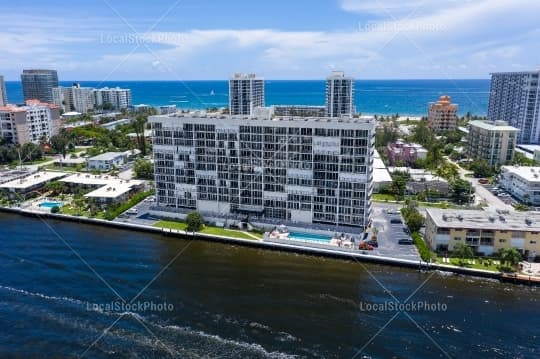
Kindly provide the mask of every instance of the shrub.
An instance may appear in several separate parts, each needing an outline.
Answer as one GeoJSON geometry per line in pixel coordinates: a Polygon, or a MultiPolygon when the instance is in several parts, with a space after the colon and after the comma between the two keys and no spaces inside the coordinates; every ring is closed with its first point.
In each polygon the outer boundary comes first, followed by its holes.
{"type": "Polygon", "coordinates": [[[51,209],[51,213],[59,213],[60,209],[60,207],[58,206],[53,206],[51,209]]]}

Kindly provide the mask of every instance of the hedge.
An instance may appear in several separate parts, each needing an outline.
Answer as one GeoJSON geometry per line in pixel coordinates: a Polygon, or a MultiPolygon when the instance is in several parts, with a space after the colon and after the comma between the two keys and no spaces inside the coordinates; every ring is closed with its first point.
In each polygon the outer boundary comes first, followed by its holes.
{"type": "Polygon", "coordinates": [[[139,203],[147,197],[154,194],[156,190],[149,190],[151,191],[141,192],[137,193],[131,197],[128,201],[117,206],[109,206],[105,214],[105,219],[109,220],[113,220],[121,214],[129,209],[139,203]]]}
{"type": "Polygon", "coordinates": [[[414,242],[423,261],[428,262],[431,260],[431,252],[428,246],[421,236],[419,232],[415,232],[411,234],[411,236],[414,242]]]}

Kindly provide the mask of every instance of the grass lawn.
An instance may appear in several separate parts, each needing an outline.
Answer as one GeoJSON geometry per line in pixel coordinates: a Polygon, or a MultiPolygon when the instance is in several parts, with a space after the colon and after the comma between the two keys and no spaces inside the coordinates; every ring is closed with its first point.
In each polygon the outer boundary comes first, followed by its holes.
{"type": "Polygon", "coordinates": [[[60,208],[60,212],[58,213],[74,216],[80,216],[84,217],[101,219],[105,219],[105,213],[101,211],[98,211],[93,217],[91,214],[89,210],[83,209],[77,209],[68,204],[65,205],[61,207],[60,208]]]}
{"type": "Polygon", "coordinates": [[[187,226],[187,224],[182,222],[177,221],[165,220],[161,220],[159,221],[153,225],[154,227],[171,229],[178,230],[186,230],[187,226]]]}
{"type": "Polygon", "coordinates": [[[372,199],[375,201],[396,201],[395,196],[391,194],[375,193],[373,194],[372,195],[372,199]]]}
{"type": "Polygon", "coordinates": [[[243,239],[248,239],[253,240],[256,239],[246,233],[239,231],[220,228],[216,227],[206,226],[199,232],[201,233],[217,235],[226,236],[243,239]]]}
{"type": "Polygon", "coordinates": [[[448,263],[443,262],[442,259],[444,257],[437,257],[437,262],[440,264],[452,265],[460,267],[478,269],[499,272],[502,270],[501,266],[493,263],[493,259],[489,265],[484,265],[484,263],[489,261],[486,259],[481,261],[478,257],[474,259],[474,264],[467,263],[466,259],[464,265],[460,265],[460,258],[454,258],[450,257],[448,263]]]}

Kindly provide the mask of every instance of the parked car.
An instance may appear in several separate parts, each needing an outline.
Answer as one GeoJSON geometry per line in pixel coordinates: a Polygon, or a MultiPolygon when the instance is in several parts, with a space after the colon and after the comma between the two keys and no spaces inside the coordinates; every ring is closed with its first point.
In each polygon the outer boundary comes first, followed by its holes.
{"type": "Polygon", "coordinates": [[[482,178],[477,181],[481,184],[488,184],[489,182],[489,180],[485,178],[482,178]]]}
{"type": "Polygon", "coordinates": [[[398,244],[407,245],[411,245],[413,244],[413,240],[409,238],[403,238],[398,240],[398,244]]]}
{"type": "Polygon", "coordinates": [[[395,217],[393,218],[391,218],[390,221],[391,224],[401,224],[403,223],[401,219],[402,218],[395,217]]]}

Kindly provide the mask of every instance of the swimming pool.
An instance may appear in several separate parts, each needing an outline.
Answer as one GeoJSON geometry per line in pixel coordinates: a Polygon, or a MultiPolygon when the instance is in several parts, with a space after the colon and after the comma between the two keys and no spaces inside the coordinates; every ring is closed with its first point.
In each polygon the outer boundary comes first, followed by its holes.
{"type": "Polygon", "coordinates": [[[303,240],[321,242],[330,242],[331,238],[330,236],[320,235],[301,232],[290,232],[289,235],[289,239],[296,240],[303,240]]]}
{"type": "Polygon", "coordinates": [[[40,202],[39,207],[45,208],[49,208],[50,209],[54,207],[62,207],[63,203],[62,202],[54,201],[45,201],[41,203],[40,202]]]}

